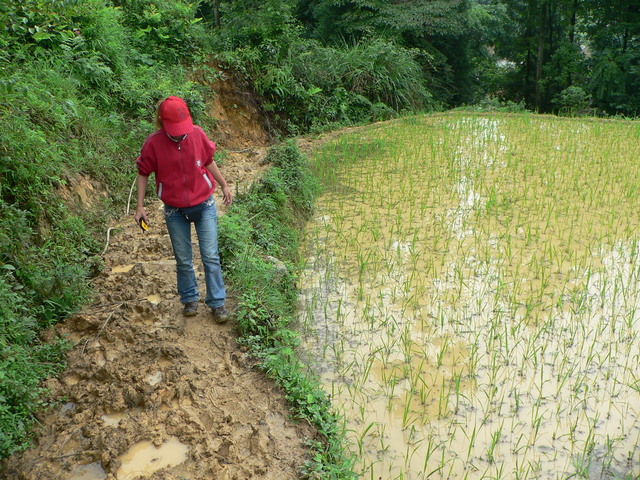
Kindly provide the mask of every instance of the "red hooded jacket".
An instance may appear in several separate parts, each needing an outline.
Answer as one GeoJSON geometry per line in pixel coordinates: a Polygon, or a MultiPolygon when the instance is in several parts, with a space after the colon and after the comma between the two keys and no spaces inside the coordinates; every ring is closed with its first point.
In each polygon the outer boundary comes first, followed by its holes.
{"type": "Polygon", "coordinates": [[[215,188],[216,183],[212,175],[206,167],[212,162],[216,146],[199,126],[194,126],[193,131],[182,140],[177,142],[168,137],[164,129],[160,129],[147,138],[136,161],[139,174],[146,176],[155,173],[157,195],[166,205],[179,208],[184,208],[194,206],[203,202],[211,196],[215,188]]]}

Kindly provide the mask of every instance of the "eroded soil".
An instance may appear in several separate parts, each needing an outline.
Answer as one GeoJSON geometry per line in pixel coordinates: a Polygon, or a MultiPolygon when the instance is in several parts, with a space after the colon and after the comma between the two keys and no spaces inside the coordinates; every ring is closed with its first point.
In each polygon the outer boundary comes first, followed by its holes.
{"type": "MultiPolygon", "coordinates": [[[[215,324],[203,302],[196,317],[183,318],[175,286],[175,265],[159,202],[147,207],[152,225],[144,235],[133,221],[133,213],[124,216],[110,233],[110,241],[104,257],[105,269],[95,280],[96,298],[90,306],[57,326],[53,334],[66,336],[75,344],[68,355],[68,367],[59,378],[46,381],[54,406],[39,414],[34,447],[5,461],[0,467],[0,478],[34,480],[161,479],[165,480],[290,479],[299,478],[299,469],[308,457],[304,442],[315,434],[308,425],[293,422],[281,391],[256,368],[252,361],[237,344],[232,320],[224,325],[215,324]]],[[[247,185],[261,168],[267,140],[258,127],[248,126],[241,138],[227,134],[225,148],[249,151],[230,153],[220,169],[235,190],[247,185]]],[[[215,106],[213,114],[225,120],[223,103],[215,106]]],[[[202,292],[205,284],[196,252],[197,272],[202,292]]],[[[221,122],[220,128],[233,128],[233,122],[221,122]]]]}

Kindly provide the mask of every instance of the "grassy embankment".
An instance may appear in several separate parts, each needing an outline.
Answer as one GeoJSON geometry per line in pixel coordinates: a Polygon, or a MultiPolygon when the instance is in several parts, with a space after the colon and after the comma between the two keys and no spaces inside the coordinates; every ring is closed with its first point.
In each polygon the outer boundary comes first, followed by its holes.
{"type": "Polygon", "coordinates": [[[304,474],[311,478],[342,479],[355,478],[352,471],[353,459],[345,451],[343,443],[344,435],[341,417],[336,414],[318,380],[300,360],[295,352],[300,340],[290,324],[295,320],[298,291],[296,285],[299,266],[299,244],[302,228],[312,212],[314,200],[318,192],[317,184],[308,167],[307,160],[303,157],[293,141],[271,148],[267,159],[272,167],[246,194],[239,195],[220,221],[220,251],[230,284],[230,291],[240,302],[235,316],[241,342],[249,347],[250,352],[261,360],[261,366],[284,390],[296,417],[307,420],[319,430],[320,438],[309,444],[314,458],[306,465],[304,474]]]}

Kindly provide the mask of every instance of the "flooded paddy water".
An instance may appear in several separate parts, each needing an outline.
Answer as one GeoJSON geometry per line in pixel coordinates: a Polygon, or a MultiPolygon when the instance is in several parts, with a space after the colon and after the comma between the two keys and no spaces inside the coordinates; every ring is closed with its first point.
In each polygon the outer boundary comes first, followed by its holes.
{"type": "Polygon", "coordinates": [[[640,123],[634,122],[567,119],[529,115],[477,115],[460,113],[407,119],[356,131],[329,141],[311,157],[326,193],[320,198],[314,219],[308,226],[304,253],[308,263],[301,280],[300,315],[304,351],[347,423],[348,440],[357,458],[361,478],[388,479],[508,479],[628,479],[640,477],[640,227],[640,123]]]}

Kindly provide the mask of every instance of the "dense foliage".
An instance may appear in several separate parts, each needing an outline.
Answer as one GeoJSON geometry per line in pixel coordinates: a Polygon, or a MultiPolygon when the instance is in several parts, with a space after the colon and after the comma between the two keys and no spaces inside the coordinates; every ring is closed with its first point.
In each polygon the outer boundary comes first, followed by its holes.
{"type": "Polygon", "coordinates": [[[496,12],[503,21],[499,27],[492,29],[492,46],[494,54],[503,60],[503,94],[505,98],[525,102],[527,106],[538,111],[577,114],[591,113],[636,116],[640,104],[638,67],[640,60],[640,2],[636,0],[484,0],[478,5],[490,12],[496,12]]]}
{"type": "Polygon", "coordinates": [[[267,108],[274,112],[293,131],[334,122],[365,121],[389,116],[405,110],[442,108],[473,104],[519,104],[531,110],[564,114],[636,115],[640,101],[638,68],[640,61],[640,0],[300,0],[293,2],[286,0],[209,0],[200,4],[205,23],[213,26],[210,42],[231,61],[245,69],[255,82],[267,108]]]}
{"type": "Polygon", "coordinates": [[[90,297],[89,277],[100,268],[101,243],[109,221],[123,212],[133,177],[132,160],[150,127],[148,119],[158,98],[176,92],[188,98],[196,108],[202,110],[201,88],[184,80],[186,67],[174,61],[180,47],[165,38],[186,30],[188,36],[195,20],[193,9],[184,12],[181,21],[175,19],[175,2],[168,2],[155,13],[142,9],[131,11],[97,0],[82,1],[20,0],[0,4],[0,97],[0,264],[0,457],[23,447],[33,412],[42,400],[39,382],[62,366],[64,341],[43,342],[38,333],[78,308],[90,297]],[[150,31],[159,32],[152,47],[144,39],[150,31]]]}
{"type": "MultiPolygon", "coordinates": [[[[0,457],[23,447],[32,415],[40,400],[39,380],[60,368],[64,342],[42,342],[39,332],[81,306],[90,297],[89,279],[100,267],[101,237],[109,220],[123,212],[133,175],[132,162],[145,135],[151,130],[150,120],[156,101],[172,93],[187,99],[199,123],[212,122],[203,113],[212,92],[206,81],[221,75],[240,77],[254,91],[276,132],[286,135],[390,118],[404,113],[476,104],[571,114],[635,115],[640,104],[639,66],[640,0],[100,0],[6,0],[0,3],[0,328],[0,457]]],[[[266,228],[252,233],[251,241],[268,250],[274,243],[266,228]]],[[[285,180],[272,173],[262,182],[278,196],[285,180]]],[[[233,234],[246,235],[245,229],[230,230],[226,249],[233,249],[233,234]]],[[[278,203],[261,205],[278,212],[278,203]]]]}

